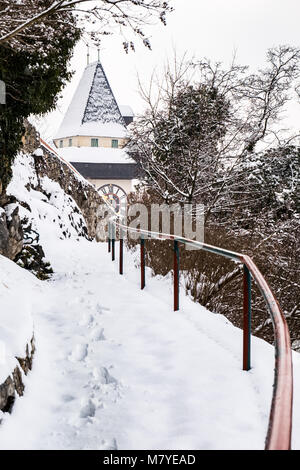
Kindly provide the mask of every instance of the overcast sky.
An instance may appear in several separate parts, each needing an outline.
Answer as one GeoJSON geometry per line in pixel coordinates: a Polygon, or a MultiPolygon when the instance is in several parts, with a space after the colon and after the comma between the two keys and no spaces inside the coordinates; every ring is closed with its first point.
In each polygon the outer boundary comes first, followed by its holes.
{"type": "MultiPolygon", "coordinates": [[[[158,25],[149,27],[146,31],[150,36],[152,51],[147,50],[137,39],[135,53],[125,54],[122,45],[123,39],[117,35],[113,37],[104,37],[102,41],[101,60],[117,100],[119,104],[129,104],[137,114],[143,110],[143,103],[137,91],[137,73],[146,82],[155,67],[160,71],[167,57],[172,57],[174,48],[180,55],[187,51],[189,55],[199,58],[204,57],[228,63],[235,50],[238,63],[249,65],[253,71],[264,65],[265,55],[268,48],[281,44],[300,46],[300,0],[172,0],[175,10],[168,18],[168,26],[158,25]]],[[[40,129],[45,138],[53,137],[61,121],[84,69],[86,65],[87,56],[86,46],[81,42],[76,48],[70,65],[75,74],[70,84],[64,89],[56,111],[45,118],[40,129]]],[[[300,129],[300,105],[296,102],[289,108],[286,121],[296,129],[300,129]]],[[[97,59],[97,49],[90,49],[91,62],[97,59]]]]}

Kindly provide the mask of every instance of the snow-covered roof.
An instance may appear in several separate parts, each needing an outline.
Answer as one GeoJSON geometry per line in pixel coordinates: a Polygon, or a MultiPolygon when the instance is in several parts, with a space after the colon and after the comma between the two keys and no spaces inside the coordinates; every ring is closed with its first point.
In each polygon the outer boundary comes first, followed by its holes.
{"type": "Polygon", "coordinates": [[[114,96],[102,66],[100,62],[94,62],[86,67],[60,127],[54,139],[76,136],[94,136],[124,138],[128,135],[125,122],[114,96]]]}
{"type": "Polygon", "coordinates": [[[119,105],[119,108],[121,113],[123,117],[134,117],[134,113],[132,109],[129,105],[119,105]]]}
{"type": "Polygon", "coordinates": [[[57,149],[57,151],[62,158],[69,162],[96,163],[115,163],[122,164],[135,163],[135,161],[129,157],[124,149],[120,149],[99,147],[66,147],[57,149]]]}

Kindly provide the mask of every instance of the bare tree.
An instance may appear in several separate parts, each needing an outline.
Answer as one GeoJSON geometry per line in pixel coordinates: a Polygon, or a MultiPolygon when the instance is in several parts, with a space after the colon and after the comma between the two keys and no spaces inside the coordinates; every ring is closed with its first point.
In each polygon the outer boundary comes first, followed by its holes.
{"type": "MultiPolygon", "coordinates": [[[[150,203],[156,198],[161,202],[199,202],[205,204],[205,241],[210,244],[249,254],[255,261],[267,279],[285,314],[290,327],[292,340],[299,346],[300,334],[299,263],[300,195],[300,147],[294,144],[295,136],[284,139],[280,136],[281,115],[299,77],[299,49],[281,46],[268,51],[266,67],[256,73],[250,73],[247,67],[236,65],[234,60],[228,70],[207,60],[195,62],[177,61],[173,69],[168,66],[161,81],[153,74],[148,90],[140,89],[147,104],[147,112],[137,120],[129,147],[130,154],[140,163],[143,170],[142,177],[149,189],[150,203]]],[[[212,311],[225,314],[235,325],[241,326],[242,313],[241,292],[241,268],[235,264],[203,252],[185,253],[182,249],[181,264],[187,292],[212,311]]],[[[253,331],[265,339],[273,341],[271,325],[261,295],[253,284],[253,331]]],[[[153,247],[150,242],[147,248],[148,263],[155,273],[164,275],[172,268],[171,247],[162,245],[153,247]],[[169,257],[169,265],[164,261],[169,257]]]]}
{"type": "Polygon", "coordinates": [[[185,56],[181,61],[175,60],[174,67],[167,66],[163,78],[159,81],[154,74],[147,91],[141,86],[141,94],[147,105],[147,111],[136,122],[129,148],[130,153],[142,166],[147,184],[157,191],[165,201],[198,202],[206,204],[206,220],[224,204],[224,196],[229,186],[234,190],[233,180],[238,176],[237,170],[242,162],[246,162],[259,143],[267,145],[277,132],[282,111],[291,96],[290,92],[295,81],[299,76],[299,49],[288,46],[280,46],[267,51],[267,67],[249,75],[247,66],[238,66],[233,59],[229,68],[224,69],[220,63],[213,64],[208,60],[188,62],[185,56]]]}

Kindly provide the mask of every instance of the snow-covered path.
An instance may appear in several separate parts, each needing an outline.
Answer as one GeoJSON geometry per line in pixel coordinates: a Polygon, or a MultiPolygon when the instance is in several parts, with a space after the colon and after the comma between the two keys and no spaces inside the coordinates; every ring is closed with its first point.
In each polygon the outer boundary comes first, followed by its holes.
{"type": "Polygon", "coordinates": [[[40,283],[35,292],[35,313],[34,318],[37,349],[32,372],[27,376],[25,396],[17,400],[11,416],[6,416],[0,428],[0,448],[39,449],[229,449],[263,448],[271,399],[273,376],[273,348],[256,338],[253,343],[253,369],[247,373],[241,370],[242,333],[220,315],[214,315],[182,296],[180,313],[173,313],[171,284],[166,280],[149,278],[145,291],[139,291],[139,272],[128,265],[128,253],[124,276],[118,276],[118,263],[111,263],[106,245],[84,242],[58,242],[48,254],[56,271],[53,281],[40,283]]]}

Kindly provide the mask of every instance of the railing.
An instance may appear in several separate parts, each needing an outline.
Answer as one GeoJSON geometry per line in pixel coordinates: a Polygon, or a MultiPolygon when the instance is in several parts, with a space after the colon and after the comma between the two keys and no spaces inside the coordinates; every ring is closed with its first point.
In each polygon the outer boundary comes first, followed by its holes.
{"type": "MultiPolygon", "coordinates": [[[[174,241],[174,311],[179,310],[179,243],[196,246],[205,251],[220,255],[242,263],[244,267],[243,289],[244,293],[243,310],[243,370],[249,370],[251,366],[250,361],[251,329],[251,275],[256,282],[264,298],[273,323],[275,346],[275,371],[272,401],[268,429],[265,446],[265,450],[287,450],[291,448],[292,415],[293,387],[292,356],[289,333],[285,318],[279,306],[266,281],[251,258],[245,255],[191,240],[181,237],[130,228],[115,221],[109,225],[108,247],[112,254],[112,260],[115,260],[115,225],[121,229],[133,231],[141,234],[140,240],[141,250],[141,289],[145,288],[145,240],[144,236],[174,241]]],[[[123,239],[120,237],[119,271],[123,275],[123,239]]],[[[58,156],[56,152],[45,142],[41,140],[41,143],[58,156]]],[[[74,173],[78,173],[74,167],[65,161],[74,173]]],[[[110,206],[103,200],[110,212],[114,212],[110,206]]]]}
{"type": "MultiPolygon", "coordinates": [[[[108,236],[108,251],[112,253],[112,260],[115,261],[115,250],[116,226],[121,231],[132,231],[140,234],[141,278],[141,290],[145,287],[146,280],[145,275],[145,237],[154,239],[171,240],[174,244],[174,311],[179,310],[179,244],[190,245],[211,253],[223,256],[243,264],[243,289],[244,293],[243,308],[243,370],[248,371],[251,367],[250,355],[251,343],[251,277],[255,280],[265,300],[273,324],[275,344],[275,371],[273,391],[268,430],[265,445],[265,450],[289,450],[291,446],[292,414],[293,389],[292,356],[289,333],[286,321],[281,309],[262,274],[249,256],[185,238],[172,235],[148,231],[136,228],[131,228],[118,222],[114,219],[109,223],[108,236]]],[[[121,235],[119,249],[119,273],[123,275],[123,238],[121,235]]]]}

